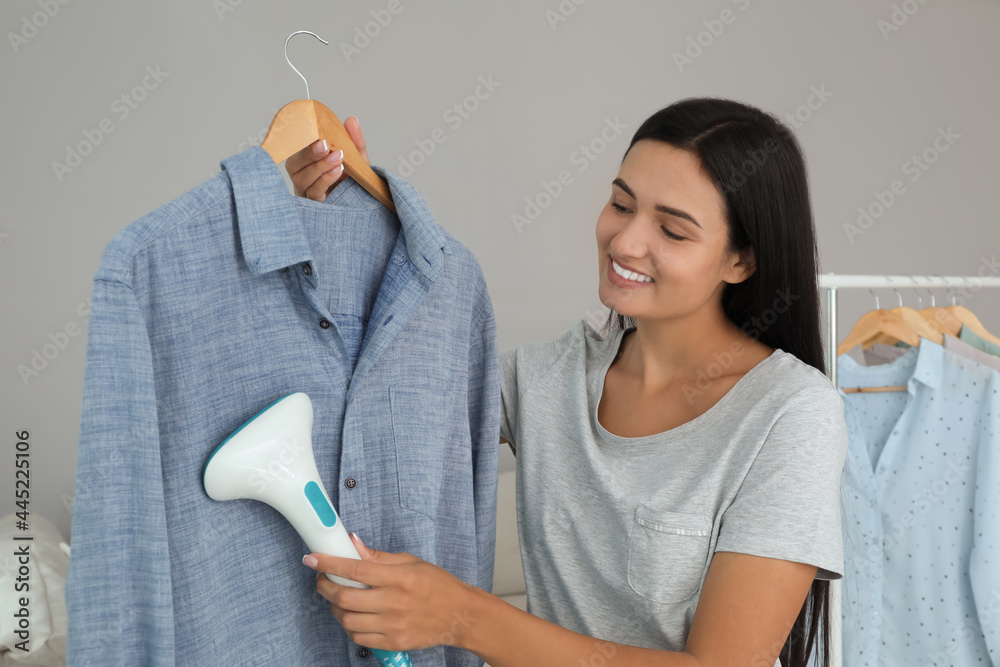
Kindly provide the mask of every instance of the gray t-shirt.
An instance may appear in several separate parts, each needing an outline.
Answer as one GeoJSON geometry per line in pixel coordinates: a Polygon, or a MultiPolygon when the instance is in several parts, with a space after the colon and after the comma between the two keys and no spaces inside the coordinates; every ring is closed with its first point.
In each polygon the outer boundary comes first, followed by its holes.
{"type": "Polygon", "coordinates": [[[510,442],[516,455],[516,504],[528,612],[582,634],[625,644],[682,652],[714,551],[732,551],[817,565],[819,579],[840,579],[843,573],[841,477],[848,446],[843,401],[826,375],[779,348],[742,377],[716,404],[695,419],[660,434],[626,438],[608,432],[597,420],[597,407],[607,370],[616,354],[624,332],[618,329],[606,341],[582,319],[554,339],[520,345],[500,352],[502,403],[501,436],[510,442]]]}

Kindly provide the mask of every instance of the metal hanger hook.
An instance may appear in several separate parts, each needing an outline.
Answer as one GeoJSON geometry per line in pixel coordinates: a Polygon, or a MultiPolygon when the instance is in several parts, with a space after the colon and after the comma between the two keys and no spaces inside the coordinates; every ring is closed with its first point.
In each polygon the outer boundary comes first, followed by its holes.
{"type": "Polygon", "coordinates": [[[284,52],[286,61],[293,70],[302,78],[305,83],[306,89],[306,99],[311,99],[310,95],[308,82],[304,76],[291,62],[288,56],[287,49],[287,45],[291,38],[298,34],[309,34],[315,37],[325,44],[329,45],[328,41],[323,39],[311,31],[301,30],[292,33],[285,41],[284,52]]]}
{"type": "Polygon", "coordinates": [[[922,298],[919,294],[919,292],[917,289],[917,282],[914,276],[909,276],[910,280],[914,283],[914,290],[918,299],[918,310],[923,310],[922,302],[922,298]]]}
{"type": "Polygon", "coordinates": [[[903,302],[901,294],[898,289],[899,288],[893,288],[895,292],[896,292],[899,299],[899,307],[903,307],[903,302]]]}
{"type": "Polygon", "coordinates": [[[880,307],[878,297],[874,292],[872,288],[869,288],[869,291],[875,299],[876,306],[876,310],[880,310],[880,307]]]}

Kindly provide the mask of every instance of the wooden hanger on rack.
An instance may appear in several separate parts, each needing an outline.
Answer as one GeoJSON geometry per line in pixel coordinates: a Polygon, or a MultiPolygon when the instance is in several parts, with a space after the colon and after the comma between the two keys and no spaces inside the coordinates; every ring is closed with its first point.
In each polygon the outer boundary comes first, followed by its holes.
{"type": "Polygon", "coordinates": [[[946,308],[945,310],[951,313],[965,326],[982,338],[1000,346],[1000,339],[988,332],[975,315],[968,309],[962,306],[953,305],[946,308]]]}
{"type": "Polygon", "coordinates": [[[344,150],[344,172],[353,179],[382,204],[395,214],[396,210],[388,185],[363,158],[339,118],[329,108],[310,98],[307,80],[289,60],[287,52],[288,41],[295,35],[303,33],[312,35],[325,44],[330,44],[311,31],[300,30],[292,33],[285,41],[285,60],[306,84],[306,99],[295,100],[283,106],[273,118],[261,146],[277,164],[318,139],[326,139],[331,150],[344,150]]]}
{"type": "MultiPolygon", "coordinates": [[[[919,337],[931,340],[938,344],[943,345],[944,341],[944,329],[935,321],[931,315],[925,314],[925,310],[919,311],[902,305],[902,297],[896,289],[900,302],[900,306],[892,309],[892,312],[900,316],[919,337]]],[[[899,339],[885,333],[880,333],[865,346],[865,348],[878,342],[886,343],[892,345],[899,339]]]]}
{"type": "MultiPolygon", "coordinates": [[[[848,336],[837,348],[838,356],[845,353],[859,344],[865,349],[878,342],[904,341],[914,347],[919,347],[921,335],[918,331],[928,333],[932,336],[941,336],[943,341],[943,335],[932,327],[919,315],[913,309],[900,307],[892,310],[879,309],[878,299],[876,295],[876,309],[867,313],[859,319],[848,336]]],[[[883,387],[841,387],[843,393],[859,393],[899,391],[907,390],[907,384],[883,387]]]]}

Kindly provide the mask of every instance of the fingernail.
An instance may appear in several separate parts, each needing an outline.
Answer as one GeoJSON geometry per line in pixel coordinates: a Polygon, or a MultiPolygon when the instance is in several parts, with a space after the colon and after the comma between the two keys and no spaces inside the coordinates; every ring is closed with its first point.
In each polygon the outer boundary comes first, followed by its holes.
{"type": "Polygon", "coordinates": [[[328,143],[325,139],[320,142],[314,145],[313,151],[318,155],[321,155],[328,151],[328,143]]]}
{"type": "Polygon", "coordinates": [[[330,163],[334,162],[343,158],[343,150],[338,150],[327,155],[324,159],[330,163]]]}
{"type": "Polygon", "coordinates": [[[318,564],[318,559],[311,555],[308,554],[303,557],[302,562],[310,567],[316,567],[318,564]]]}
{"type": "Polygon", "coordinates": [[[355,532],[351,532],[350,534],[352,538],[359,542],[359,543],[364,544],[359,535],[355,532]]]}

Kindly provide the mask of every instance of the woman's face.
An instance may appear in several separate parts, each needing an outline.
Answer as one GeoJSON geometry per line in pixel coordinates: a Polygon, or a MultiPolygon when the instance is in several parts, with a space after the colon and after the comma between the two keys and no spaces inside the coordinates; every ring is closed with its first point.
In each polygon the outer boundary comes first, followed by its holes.
{"type": "Polygon", "coordinates": [[[660,141],[640,140],[629,151],[611,187],[611,194],[597,221],[596,234],[600,274],[599,296],[602,303],[620,314],[642,319],[680,318],[697,311],[721,294],[723,280],[739,282],[749,275],[735,254],[731,256],[725,252],[727,229],[723,216],[723,200],[720,192],[703,172],[693,154],[660,141]],[[625,279],[614,272],[611,259],[639,274],[639,281],[625,279]]]}

